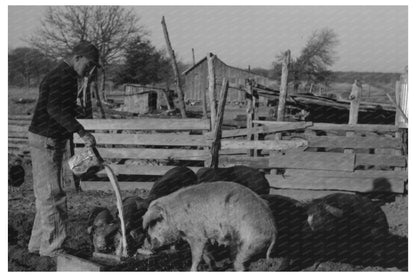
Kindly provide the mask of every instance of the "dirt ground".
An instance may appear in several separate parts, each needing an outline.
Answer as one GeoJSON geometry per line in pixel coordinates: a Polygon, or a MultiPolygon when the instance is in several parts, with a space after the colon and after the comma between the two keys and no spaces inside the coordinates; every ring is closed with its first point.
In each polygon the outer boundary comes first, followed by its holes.
{"type": "MultiPolygon", "coordinates": [[[[24,164],[26,171],[26,182],[17,192],[9,190],[8,213],[9,234],[8,267],[9,271],[56,271],[56,263],[54,259],[28,253],[27,248],[35,212],[35,199],[33,193],[30,160],[26,159],[24,164]]],[[[397,196],[395,202],[387,204],[382,207],[388,218],[392,240],[390,242],[392,246],[390,255],[395,258],[381,266],[377,264],[369,264],[351,263],[331,259],[316,261],[300,270],[305,271],[407,271],[407,248],[408,226],[408,196],[397,196]]],[[[77,251],[72,254],[87,255],[92,254],[92,245],[86,230],[89,212],[96,206],[115,207],[115,195],[111,192],[76,192],[73,187],[66,188],[67,192],[69,217],[69,232],[70,236],[66,243],[67,247],[77,251]]],[[[180,254],[162,255],[157,258],[141,262],[137,261],[124,267],[115,267],[110,270],[125,271],[179,271],[188,270],[190,266],[190,253],[186,251],[180,254]]],[[[250,271],[276,271],[281,262],[281,258],[274,258],[268,261],[261,259],[249,266],[250,271]]],[[[135,190],[122,193],[124,197],[133,195],[146,196],[146,191],[135,190]]],[[[9,155],[9,160],[16,158],[9,155]]]]}

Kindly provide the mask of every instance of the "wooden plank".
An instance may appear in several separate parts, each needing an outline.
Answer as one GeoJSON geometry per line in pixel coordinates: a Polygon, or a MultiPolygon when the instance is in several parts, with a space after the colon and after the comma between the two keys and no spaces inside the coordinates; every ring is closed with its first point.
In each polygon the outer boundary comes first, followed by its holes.
{"type": "MultiPolygon", "coordinates": [[[[374,179],[370,178],[347,178],[325,177],[296,176],[288,176],[285,174],[284,176],[280,175],[266,175],[266,178],[272,187],[284,189],[297,189],[320,190],[333,190],[350,191],[365,192],[372,191],[374,187],[374,179]]],[[[385,191],[399,193],[404,193],[404,181],[401,179],[385,179],[388,185],[384,186],[378,187],[378,191],[385,191]]]]}
{"type": "Polygon", "coordinates": [[[21,132],[23,133],[28,131],[29,126],[12,125],[8,125],[8,131],[11,132],[21,132]]]}
{"type": "Polygon", "coordinates": [[[355,165],[363,165],[384,166],[390,166],[405,167],[406,165],[406,157],[404,156],[397,155],[367,154],[361,154],[357,153],[356,158],[355,165]]]}
{"type": "Polygon", "coordinates": [[[26,141],[28,138],[28,131],[24,132],[10,132],[9,130],[8,135],[8,137],[11,138],[25,138],[26,141]]]}
{"type": "Polygon", "coordinates": [[[255,168],[268,168],[269,166],[269,158],[267,157],[261,157],[233,156],[221,156],[219,160],[219,166],[222,167],[228,167],[236,165],[243,165],[255,168]]]}
{"type": "Polygon", "coordinates": [[[338,137],[320,136],[316,136],[312,137],[308,136],[306,138],[308,141],[310,147],[338,148],[354,148],[352,149],[361,148],[388,148],[401,149],[401,140],[396,138],[380,137],[338,137]]]}
{"type": "MultiPolygon", "coordinates": [[[[81,181],[81,187],[83,191],[113,191],[113,188],[109,181],[81,181]]],[[[132,190],[139,189],[150,190],[154,183],[155,182],[118,182],[121,190],[132,190]]]]}
{"type": "MultiPolygon", "coordinates": [[[[176,166],[148,166],[134,165],[130,164],[128,165],[110,164],[110,166],[113,170],[116,175],[150,175],[159,176],[163,175],[169,170],[175,167],[176,166]]],[[[95,174],[100,177],[106,177],[107,175],[104,169],[95,174]]],[[[202,167],[187,167],[189,168],[195,172],[196,172],[202,167]]]]}
{"type": "Polygon", "coordinates": [[[57,257],[56,266],[57,264],[57,271],[101,271],[102,267],[98,264],[72,255],[66,254],[62,254],[57,257]]]}
{"type": "MultiPolygon", "coordinates": [[[[333,190],[314,190],[292,189],[277,189],[271,188],[270,190],[270,194],[277,195],[285,196],[303,202],[319,198],[335,193],[339,193],[341,191],[333,190]]],[[[354,192],[343,191],[343,193],[354,194],[354,192]]]]}
{"type": "MultiPolygon", "coordinates": [[[[292,130],[303,129],[313,124],[310,122],[277,122],[279,123],[289,123],[287,124],[276,124],[276,126],[272,124],[268,125],[254,127],[250,130],[254,134],[262,134],[279,132],[292,130]]],[[[247,136],[248,131],[247,127],[242,129],[228,130],[222,130],[222,138],[227,138],[243,136],[247,136]]],[[[257,124],[261,124],[266,121],[253,120],[253,123],[257,124]]],[[[211,136],[211,133],[206,134],[211,136]]],[[[273,123],[278,123],[276,122],[273,121],[273,123]]]]}
{"type": "Polygon", "coordinates": [[[398,129],[398,127],[393,125],[385,125],[363,124],[356,124],[352,125],[346,124],[342,124],[322,123],[313,123],[313,125],[306,128],[313,130],[334,131],[355,131],[374,132],[378,132],[382,133],[387,132],[396,132],[398,129]]]}
{"type": "MultiPolygon", "coordinates": [[[[172,149],[162,149],[140,148],[107,148],[97,147],[98,151],[103,158],[131,159],[151,159],[162,160],[166,159],[183,160],[189,160],[202,161],[209,157],[209,151],[203,150],[172,149]]],[[[84,148],[75,148],[75,153],[78,153],[84,150],[84,148]]]]}
{"type": "Polygon", "coordinates": [[[208,119],[181,119],[159,118],[138,118],[136,119],[78,119],[82,126],[83,125],[85,129],[90,130],[210,130],[210,123],[208,119]]]}
{"type": "Polygon", "coordinates": [[[12,125],[25,126],[29,126],[31,122],[32,121],[24,120],[19,120],[9,119],[8,121],[8,125],[12,125]]]}
{"type": "Polygon", "coordinates": [[[289,130],[293,130],[309,128],[315,125],[311,122],[288,122],[270,121],[260,120],[256,120],[252,123],[260,124],[272,127],[281,128],[280,130],[284,131],[289,130]]]}
{"type": "Polygon", "coordinates": [[[32,115],[10,115],[9,113],[8,118],[10,120],[16,120],[31,121],[32,117],[32,115]]]}
{"type": "Polygon", "coordinates": [[[354,169],[355,154],[338,153],[320,152],[288,152],[284,153],[272,153],[269,160],[269,167],[284,168],[310,169],[321,170],[350,171],[351,173],[354,169]]]}
{"type": "Polygon", "coordinates": [[[320,177],[342,178],[346,178],[365,179],[365,178],[372,179],[378,178],[395,179],[400,179],[404,181],[408,179],[408,175],[407,171],[395,171],[373,170],[357,170],[353,172],[331,171],[320,170],[316,170],[287,169],[285,172],[285,176],[302,176],[311,178],[320,177]]]}
{"type": "Polygon", "coordinates": [[[265,140],[264,141],[258,140],[254,141],[234,140],[221,140],[221,149],[255,149],[278,150],[284,150],[296,148],[306,147],[308,143],[304,140],[300,139],[298,140],[277,141],[265,140]]]}
{"type": "MultiPolygon", "coordinates": [[[[211,144],[204,135],[183,135],[161,134],[115,134],[93,133],[98,145],[99,144],[129,145],[157,146],[155,145],[166,146],[210,146],[211,144]]],[[[74,142],[79,144],[83,144],[83,142],[80,138],[78,134],[74,134],[74,142]]]]}

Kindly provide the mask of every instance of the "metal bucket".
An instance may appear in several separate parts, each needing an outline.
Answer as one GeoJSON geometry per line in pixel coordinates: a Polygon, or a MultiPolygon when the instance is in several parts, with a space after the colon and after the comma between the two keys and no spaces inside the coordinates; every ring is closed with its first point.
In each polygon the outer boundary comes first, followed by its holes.
{"type": "Polygon", "coordinates": [[[71,157],[68,161],[69,166],[73,173],[78,176],[89,174],[93,174],[104,168],[103,167],[103,160],[94,146],[93,148],[87,147],[85,150],[71,157]]]}

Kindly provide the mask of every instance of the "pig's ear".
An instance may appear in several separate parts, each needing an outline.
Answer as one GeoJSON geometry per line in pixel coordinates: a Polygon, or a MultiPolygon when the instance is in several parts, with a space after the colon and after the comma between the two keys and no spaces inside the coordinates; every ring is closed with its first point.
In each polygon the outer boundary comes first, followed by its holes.
{"type": "Polygon", "coordinates": [[[338,218],[343,216],[343,211],[341,209],[331,206],[327,204],[325,204],[325,207],[324,205],[326,211],[333,215],[333,216],[338,217],[338,218]]]}
{"type": "Polygon", "coordinates": [[[143,230],[146,230],[150,223],[156,220],[158,220],[163,219],[164,215],[164,211],[163,208],[157,205],[154,205],[150,207],[143,217],[143,230]]]}

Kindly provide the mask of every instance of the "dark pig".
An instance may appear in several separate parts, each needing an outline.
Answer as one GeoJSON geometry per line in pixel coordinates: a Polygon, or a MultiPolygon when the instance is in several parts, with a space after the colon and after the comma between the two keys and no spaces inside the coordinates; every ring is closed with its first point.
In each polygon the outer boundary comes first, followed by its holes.
{"type": "Polygon", "coordinates": [[[225,181],[234,182],[249,188],[258,194],[269,194],[270,190],[270,186],[269,183],[262,172],[254,168],[239,165],[226,168],[201,168],[197,173],[198,183],[209,182],[221,181],[225,181]]]}
{"type": "Polygon", "coordinates": [[[186,187],[197,184],[197,177],[194,172],[190,169],[186,167],[182,166],[178,166],[169,170],[159,179],[154,183],[149,193],[148,197],[139,203],[138,207],[140,211],[146,211],[150,203],[154,200],[167,195],[180,189],[181,188],[186,187]]]}
{"type": "Polygon", "coordinates": [[[326,255],[334,256],[339,255],[346,257],[351,256],[361,262],[371,256],[381,256],[383,245],[385,244],[389,234],[388,230],[389,228],[386,216],[379,206],[375,204],[369,199],[359,195],[339,193],[335,193],[318,199],[312,200],[307,206],[307,212],[308,216],[307,221],[311,229],[314,233],[318,235],[324,246],[323,250],[326,255]]]}
{"type": "Polygon", "coordinates": [[[234,182],[213,182],[187,187],[152,202],[143,218],[143,227],[148,233],[148,242],[151,246],[152,250],[157,249],[165,245],[170,245],[181,239],[187,241],[190,246],[192,254],[192,271],[196,271],[203,255],[204,249],[207,243],[216,244],[229,247],[235,251],[234,268],[238,271],[245,270],[245,265],[253,256],[267,251],[266,257],[268,258],[276,238],[276,230],[272,214],[266,203],[256,194],[251,190],[234,182]]]}
{"type": "Polygon", "coordinates": [[[87,231],[91,238],[94,247],[94,251],[104,253],[110,253],[115,250],[114,245],[114,239],[119,227],[119,224],[114,223],[114,219],[111,213],[107,208],[99,207],[95,207],[92,211],[89,217],[88,222],[88,226],[87,231]]]}

